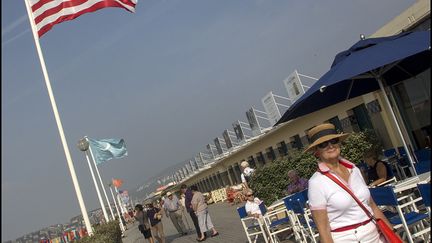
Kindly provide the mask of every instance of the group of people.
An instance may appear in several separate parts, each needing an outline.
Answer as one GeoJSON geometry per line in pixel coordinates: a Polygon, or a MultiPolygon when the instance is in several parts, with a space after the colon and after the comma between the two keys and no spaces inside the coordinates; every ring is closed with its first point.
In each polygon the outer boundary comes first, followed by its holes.
{"type": "Polygon", "coordinates": [[[143,234],[145,239],[147,239],[149,243],[154,243],[154,238],[160,243],[165,243],[165,238],[162,221],[162,216],[160,208],[154,206],[153,202],[147,202],[145,210],[142,204],[137,204],[135,207],[135,213],[134,217],[139,223],[138,227],[139,231],[143,234]]]}
{"type": "MultiPolygon", "coordinates": [[[[376,151],[371,150],[364,153],[363,160],[367,165],[366,170],[361,171],[355,164],[341,157],[341,143],[350,134],[338,133],[333,124],[321,124],[311,129],[308,133],[311,143],[305,151],[313,154],[317,159],[317,170],[309,180],[300,177],[294,169],[287,172],[289,184],[285,192],[288,195],[308,189],[308,203],[315,223],[319,233],[320,242],[359,242],[376,243],[387,242],[380,232],[371,216],[381,219],[392,229],[392,225],[374,202],[369,191],[369,187],[381,186],[394,176],[387,162],[380,160],[376,151]],[[346,185],[343,188],[340,184],[346,185]],[[358,198],[358,203],[354,198],[358,198]]],[[[259,206],[262,202],[248,186],[245,192],[246,202],[245,207],[247,214],[260,220],[262,216],[259,206]]]]}
{"type": "Polygon", "coordinates": [[[200,192],[196,186],[187,187],[184,183],[181,187],[181,200],[173,192],[168,192],[165,199],[157,206],[161,207],[155,207],[153,202],[146,204],[146,210],[141,204],[135,205],[135,218],[139,223],[138,229],[150,243],[154,243],[154,238],[160,243],[165,243],[165,237],[162,222],[162,212],[165,212],[165,216],[170,219],[178,232],[181,236],[189,234],[183,221],[183,212],[186,210],[193,222],[197,235],[197,241],[200,242],[205,241],[207,237],[207,232],[211,231],[209,236],[214,237],[219,235],[212,222],[204,195],[200,192]],[[185,201],[182,203],[182,198],[185,201]]]}
{"type": "MultiPolygon", "coordinates": [[[[317,170],[309,180],[300,177],[295,170],[288,171],[287,176],[289,183],[285,194],[292,194],[308,189],[308,203],[315,223],[319,233],[320,242],[355,242],[376,243],[387,242],[378,230],[374,220],[372,220],[371,215],[378,219],[382,219],[391,229],[392,226],[380,209],[374,202],[368,188],[381,185],[392,176],[391,171],[386,163],[380,160],[377,154],[373,152],[366,152],[363,159],[369,166],[367,173],[363,173],[355,164],[341,157],[341,143],[350,134],[338,133],[335,129],[334,125],[325,123],[312,128],[308,133],[311,143],[305,151],[313,154],[317,159],[317,170]]],[[[184,196],[184,207],[189,214],[195,227],[198,236],[197,241],[204,241],[207,237],[206,231],[211,231],[211,237],[219,235],[212,223],[205,198],[196,186],[187,187],[186,185],[181,185],[181,192],[184,196]]],[[[262,202],[249,187],[250,179],[254,172],[247,161],[242,161],[241,166],[241,172],[242,188],[231,193],[237,197],[241,197],[246,201],[245,208],[248,215],[260,219],[262,215],[259,206],[262,202]]],[[[182,235],[188,234],[182,219],[182,205],[179,199],[169,191],[163,205],[166,216],[170,218],[177,230],[182,235]]],[[[138,212],[135,216],[140,223],[144,236],[151,242],[151,233],[160,242],[164,242],[163,228],[159,218],[154,216],[160,213],[160,209],[152,213],[147,212],[147,217],[151,224],[146,226],[145,217],[139,217],[140,205],[137,205],[138,212]],[[153,229],[159,224],[158,229],[153,229]]]]}

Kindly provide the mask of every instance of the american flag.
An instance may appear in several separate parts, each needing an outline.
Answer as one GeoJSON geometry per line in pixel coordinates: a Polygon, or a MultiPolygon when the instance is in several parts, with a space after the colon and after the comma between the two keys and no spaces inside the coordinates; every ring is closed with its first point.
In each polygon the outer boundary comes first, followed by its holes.
{"type": "Polygon", "coordinates": [[[116,7],[123,8],[131,12],[135,12],[135,6],[138,0],[27,0],[31,8],[32,14],[39,38],[48,31],[55,25],[62,22],[75,19],[76,18],[83,14],[96,11],[103,8],[110,7],[116,7]]]}

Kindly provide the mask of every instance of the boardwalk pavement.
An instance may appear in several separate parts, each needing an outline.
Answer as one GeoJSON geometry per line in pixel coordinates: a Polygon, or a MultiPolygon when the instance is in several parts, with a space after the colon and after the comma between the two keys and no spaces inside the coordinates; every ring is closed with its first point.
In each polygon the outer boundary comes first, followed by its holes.
{"type": "MultiPolygon", "coordinates": [[[[211,243],[220,242],[227,243],[247,243],[248,241],[242,226],[236,208],[243,205],[232,206],[227,203],[218,203],[216,204],[209,205],[209,212],[216,230],[221,234],[213,238],[209,237],[204,243],[211,243]]],[[[187,220],[183,217],[186,227],[191,226],[188,235],[182,236],[179,235],[173,225],[170,219],[163,217],[162,221],[166,238],[166,243],[184,243],[197,242],[196,240],[197,236],[192,222],[189,215],[185,215],[187,220]]],[[[138,230],[138,224],[136,223],[133,225],[128,225],[128,229],[125,233],[125,237],[123,239],[123,243],[146,243],[149,241],[144,241],[144,237],[138,230]]],[[[292,241],[282,241],[285,243],[289,243],[292,241]]],[[[257,243],[265,241],[258,240],[257,243]]]]}
{"type": "MultiPolygon", "coordinates": [[[[212,237],[207,238],[206,243],[219,242],[229,243],[236,242],[246,243],[247,239],[242,227],[241,223],[236,210],[236,206],[231,206],[226,203],[215,204],[209,205],[209,212],[216,229],[221,235],[211,238],[212,237]]],[[[183,217],[186,226],[187,228],[189,222],[190,229],[188,235],[180,236],[175,229],[171,221],[164,216],[162,220],[166,237],[166,243],[172,243],[195,242],[197,237],[194,227],[189,215],[185,215],[187,220],[183,217]]],[[[123,239],[123,243],[138,243],[149,242],[144,240],[144,236],[138,231],[138,224],[136,223],[133,225],[128,225],[128,229],[125,233],[125,237],[123,239]]]]}

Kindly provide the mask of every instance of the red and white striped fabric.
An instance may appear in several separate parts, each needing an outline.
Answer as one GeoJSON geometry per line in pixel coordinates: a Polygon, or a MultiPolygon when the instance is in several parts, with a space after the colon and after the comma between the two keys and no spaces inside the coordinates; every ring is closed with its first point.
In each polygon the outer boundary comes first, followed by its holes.
{"type": "Polygon", "coordinates": [[[102,8],[111,7],[116,7],[123,8],[131,12],[135,12],[135,6],[138,0],[26,0],[30,4],[33,17],[39,37],[40,37],[48,31],[55,25],[62,22],[74,19],[83,14],[96,11],[102,8]]]}

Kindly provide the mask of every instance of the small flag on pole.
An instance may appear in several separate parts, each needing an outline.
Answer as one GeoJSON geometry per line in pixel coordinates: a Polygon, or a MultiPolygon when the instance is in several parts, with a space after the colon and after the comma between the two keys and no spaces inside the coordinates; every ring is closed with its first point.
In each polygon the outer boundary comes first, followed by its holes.
{"type": "Polygon", "coordinates": [[[123,185],[123,180],[119,179],[112,179],[112,184],[117,188],[121,187],[122,183],[123,185]]]}
{"type": "Polygon", "coordinates": [[[106,161],[116,158],[116,159],[121,158],[122,158],[128,155],[124,140],[122,139],[106,139],[96,140],[89,138],[88,137],[90,147],[94,157],[96,164],[98,165],[106,161]]]}
{"type": "Polygon", "coordinates": [[[114,7],[123,8],[130,12],[135,12],[135,6],[138,0],[26,0],[30,5],[34,22],[38,33],[39,38],[48,31],[55,25],[65,21],[72,20],[83,14],[93,12],[103,8],[114,7]]]}

